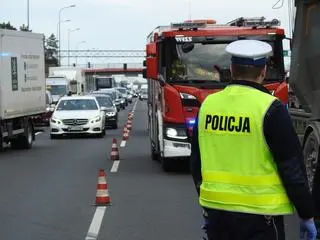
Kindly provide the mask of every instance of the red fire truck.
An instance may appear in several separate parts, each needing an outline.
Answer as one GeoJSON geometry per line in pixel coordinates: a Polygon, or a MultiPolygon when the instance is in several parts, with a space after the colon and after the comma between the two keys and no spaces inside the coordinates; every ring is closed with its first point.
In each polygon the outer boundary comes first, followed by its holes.
{"type": "Polygon", "coordinates": [[[268,72],[265,82],[265,86],[286,105],[288,98],[288,88],[285,80],[285,74],[283,54],[283,40],[285,36],[284,30],[279,27],[280,23],[278,20],[267,21],[263,18],[238,18],[226,24],[219,25],[213,20],[197,20],[171,24],[171,26],[159,26],[148,37],[148,43],[146,47],[147,56],[144,62],[145,67],[143,74],[148,81],[148,109],[149,131],[152,159],[160,161],[164,171],[170,171],[172,159],[188,159],[191,153],[191,142],[192,128],[200,106],[203,101],[207,96],[224,88],[231,81],[230,66],[230,56],[225,52],[225,48],[230,42],[241,39],[254,39],[268,42],[273,48],[273,52],[268,61],[268,72]]]}

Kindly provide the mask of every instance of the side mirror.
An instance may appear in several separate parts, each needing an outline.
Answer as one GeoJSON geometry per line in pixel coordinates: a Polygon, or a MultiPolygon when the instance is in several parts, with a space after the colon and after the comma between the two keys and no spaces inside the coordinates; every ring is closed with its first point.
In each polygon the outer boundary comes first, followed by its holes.
{"type": "Polygon", "coordinates": [[[146,69],[143,70],[143,77],[147,79],[151,79],[156,80],[158,79],[158,67],[157,58],[155,57],[148,57],[146,61],[146,69]]]}
{"type": "Polygon", "coordinates": [[[147,44],[146,48],[146,52],[147,56],[152,56],[156,55],[157,51],[155,50],[157,50],[156,47],[156,43],[151,43],[147,44]]]}
{"type": "Polygon", "coordinates": [[[107,108],[103,106],[99,109],[101,109],[101,111],[106,111],[107,109],[107,108]]]}

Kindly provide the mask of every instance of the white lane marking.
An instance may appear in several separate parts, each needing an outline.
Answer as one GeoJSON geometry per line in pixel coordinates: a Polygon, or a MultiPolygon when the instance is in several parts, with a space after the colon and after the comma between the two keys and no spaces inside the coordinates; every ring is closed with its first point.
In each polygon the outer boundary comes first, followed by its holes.
{"type": "Polygon", "coordinates": [[[111,172],[117,172],[119,167],[120,161],[118,160],[119,161],[114,161],[114,162],[110,171],[111,172]]]}
{"type": "Polygon", "coordinates": [[[106,209],[105,205],[104,207],[97,207],[93,218],[90,226],[86,237],[85,240],[96,240],[99,234],[100,229],[101,225],[106,209]]]}
{"type": "Polygon", "coordinates": [[[44,132],[36,132],[35,135],[39,135],[40,134],[44,132]]]}
{"type": "Polygon", "coordinates": [[[120,146],[121,147],[125,147],[126,145],[126,141],[124,140],[122,140],[120,146]]]}

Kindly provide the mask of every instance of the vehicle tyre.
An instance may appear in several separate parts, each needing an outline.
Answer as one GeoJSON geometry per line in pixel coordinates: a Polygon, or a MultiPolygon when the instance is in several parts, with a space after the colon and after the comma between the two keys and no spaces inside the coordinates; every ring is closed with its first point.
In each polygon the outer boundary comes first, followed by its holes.
{"type": "Polygon", "coordinates": [[[28,121],[26,128],[25,126],[25,130],[24,134],[18,137],[18,141],[20,141],[20,145],[21,149],[31,149],[33,144],[33,128],[31,123],[29,122],[28,121]]]}
{"type": "Polygon", "coordinates": [[[156,151],[152,145],[151,146],[151,159],[154,161],[159,161],[159,155],[156,151]]]}
{"type": "Polygon", "coordinates": [[[118,123],[116,123],[113,125],[113,129],[118,129],[118,123]]]}
{"type": "MultiPolygon", "coordinates": [[[[318,160],[319,158],[319,153],[320,143],[314,131],[312,131],[308,136],[305,142],[303,149],[304,156],[307,173],[308,180],[309,186],[313,196],[314,202],[319,202],[320,196],[320,165],[318,160]]],[[[320,218],[318,217],[316,218],[315,219],[315,223],[317,228],[318,234],[317,239],[320,239],[320,218]]],[[[320,216],[320,208],[317,206],[315,206],[319,209],[316,209],[316,216],[320,216]]]]}
{"type": "Polygon", "coordinates": [[[1,130],[0,133],[0,152],[3,152],[4,150],[4,144],[1,130]]]}
{"type": "Polygon", "coordinates": [[[54,134],[50,134],[50,139],[58,139],[58,136],[54,134]]]}
{"type": "Polygon", "coordinates": [[[170,172],[171,170],[171,160],[169,158],[161,157],[160,156],[160,161],[162,168],[164,172],[170,172]]]}
{"type": "Polygon", "coordinates": [[[309,186],[311,191],[313,190],[314,185],[318,185],[319,186],[320,181],[319,177],[320,170],[318,165],[319,154],[319,150],[320,144],[315,132],[313,131],[308,135],[303,148],[304,159],[306,167],[309,186]]]}

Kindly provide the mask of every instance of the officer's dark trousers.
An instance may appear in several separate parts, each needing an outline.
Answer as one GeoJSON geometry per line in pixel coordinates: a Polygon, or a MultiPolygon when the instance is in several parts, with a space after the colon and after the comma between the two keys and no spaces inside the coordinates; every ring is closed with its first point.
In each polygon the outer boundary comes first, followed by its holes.
{"type": "Polygon", "coordinates": [[[213,210],[208,210],[208,219],[209,223],[208,228],[208,236],[209,240],[285,240],[285,232],[284,227],[283,216],[271,217],[266,217],[262,215],[258,215],[239,213],[230,212],[213,210]]]}

